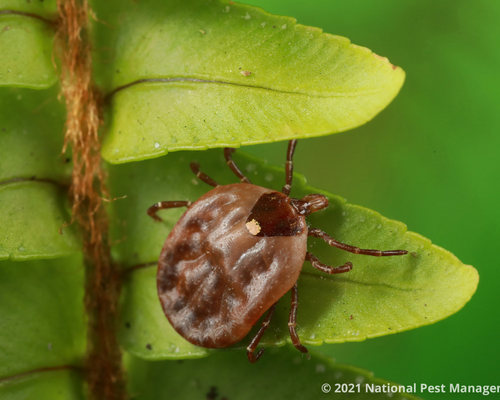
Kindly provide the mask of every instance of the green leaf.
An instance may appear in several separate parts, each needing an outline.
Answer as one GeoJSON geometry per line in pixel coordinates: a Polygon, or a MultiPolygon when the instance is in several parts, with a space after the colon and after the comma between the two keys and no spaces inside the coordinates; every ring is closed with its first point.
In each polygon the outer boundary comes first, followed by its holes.
{"type": "Polygon", "coordinates": [[[48,182],[26,181],[0,185],[0,226],[2,226],[2,234],[0,238],[0,260],[8,259],[19,260],[60,257],[80,251],[81,243],[76,234],[76,226],[62,227],[71,219],[65,203],[65,193],[60,187],[48,182]]]}
{"type": "MultiPolygon", "coordinates": [[[[329,198],[330,205],[328,209],[311,215],[308,220],[311,226],[322,229],[336,239],[362,248],[389,249],[406,249],[414,255],[379,258],[352,254],[330,247],[318,239],[309,238],[309,250],[327,265],[338,266],[350,260],[354,266],[352,272],[336,275],[326,275],[305,264],[298,283],[300,303],[298,311],[298,332],[303,344],[318,345],[328,343],[355,341],[402,331],[433,323],[458,311],[470,298],[476,289],[478,278],[476,270],[463,264],[450,253],[436,246],[418,234],[407,232],[404,224],[386,219],[377,213],[362,207],[348,204],[340,197],[324,192],[329,198]]],[[[113,202],[111,212],[117,223],[112,229],[114,240],[120,242],[113,247],[114,258],[127,268],[122,312],[121,341],[128,351],[141,357],[152,359],[193,357],[207,354],[203,348],[197,354],[190,345],[179,346],[179,336],[171,330],[162,313],[156,293],[155,264],[167,235],[184,210],[178,209],[160,211],[163,223],[156,223],[146,215],[146,210],[154,203],[165,200],[195,200],[209,189],[208,185],[196,179],[188,167],[191,160],[200,162],[202,170],[221,184],[237,182],[219,150],[200,153],[179,153],[141,163],[110,167],[110,185],[113,197],[127,197],[113,202]]],[[[280,190],[284,182],[283,169],[266,166],[263,162],[239,153],[235,157],[254,184],[280,190]]],[[[280,302],[271,326],[262,340],[263,345],[282,345],[290,341],[287,328],[290,299],[288,294],[280,302]]],[[[303,178],[295,174],[292,192],[294,198],[321,191],[307,186],[303,178]]],[[[245,340],[234,347],[244,348],[258,329],[257,325],[245,340]]]]}
{"type": "Polygon", "coordinates": [[[82,373],[71,370],[58,370],[56,371],[44,371],[36,372],[6,380],[0,380],[0,399],[5,400],[33,399],[42,400],[83,400],[84,397],[82,373]]]}
{"type": "MultiPolygon", "coordinates": [[[[283,399],[291,400],[298,399],[317,399],[330,396],[340,399],[388,399],[388,393],[372,393],[367,390],[367,384],[371,388],[383,390],[398,385],[375,377],[373,373],[347,365],[337,364],[330,358],[314,353],[309,361],[297,354],[291,347],[283,349],[270,349],[256,365],[250,364],[244,355],[239,353],[221,352],[207,359],[199,360],[151,362],[131,357],[128,361],[128,369],[130,378],[129,392],[140,394],[140,398],[146,400],[210,398],[222,398],[242,400],[259,397],[278,400],[283,399]],[[352,389],[352,393],[334,393],[338,384],[341,389],[343,383],[346,390],[352,389]],[[327,394],[321,391],[325,384],[330,385],[331,392],[327,394]]],[[[392,399],[403,400],[417,400],[414,395],[403,393],[389,393],[392,399]]]]}
{"type": "Polygon", "coordinates": [[[296,24],[296,19],[271,15],[256,7],[217,1],[185,0],[151,1],[132,3],[124,9],[118,1],[96,3],[96,12],[107,24],[96,24],[95,40],[100,43],[96,66],[101,86],[110,95],[107,128],[102,151],[103,157],[111,163],[121,163],[157,157],[171,151],[186,149],[200,149],[277,141],[294,137],[300,138],[340,132],[363,124],[380,112],[397,94],[404,80],[404,72],[365,48],[353,45],[345,38],[324,33],[319,29],[296,24]]]}
{"type": "Polygon", "coordinates": [[[27,89],[9,88],[0,88],[0,147],[1,151],[0,164],[0,182],[15,178],[30,178],[51,179],[63,183],[70,182],[71,165],[66,157],[61,154],[63,145],[63,131],[65,120],[65,108],[57,99],[58,91],[54,89],[43,91],[35,91],[27,89]]]}
{"type": "Polygon", "coordinates": [[[0,0],[0,10],[14,10],[20,12],[34,14],[41,17],[49,20],[54,19],[57,15],[57,0],[30,1],[16,0],[0,0]]]}
{"type": "Polygon", "coordinates": [[[81,255],[53,260],[42,260],[19,262],[4,261],[0,262],[0,333],[0,345],[0,380],[43,368],[68,366],[77,367],[81,366],[85,348],[85,328],[83,298],[83,271],[81,255]]]}
{"type": "Polygon", "coordinates": [[[52,57],[55,28],[52,22],[56,13],[56,2],[51,0],[43,2],[36,1],[30,2],[3,0],[0,3],[0,54],[2,54],[2,61],[0,65],[0,86],[9,86],[24,87],[34,89],[43,89],[52,86],[58,80],[52,57]]]}
{"type": "Polygon", "coordinates": [[[57,100],[56,90],[36,91],[24,89],[1,88],[0,93],[0,146],[1,150],[0,165],[0,224],[2,231],[0,238],[0,260],[5,259],[22,260],[38,258],[50,258],[64,256],[81,250],[81,244],[75,226],[70,226],[60,230],[65,223],[70,221],[66,196],[70,165],[61,153],[63,142],[64,108],[57,100]]]}

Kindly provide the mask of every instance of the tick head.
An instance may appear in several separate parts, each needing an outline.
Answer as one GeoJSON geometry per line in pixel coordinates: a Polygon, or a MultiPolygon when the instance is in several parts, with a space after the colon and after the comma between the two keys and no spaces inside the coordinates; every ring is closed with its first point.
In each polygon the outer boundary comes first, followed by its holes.
{"type": "Polygon", "coordinates": [[[295,236],[301,233],[305,228],[305,219],[291,203],[293,199],[279,192],[269,192],[260,196],[251,210],[246,222],[246,227],[252,235],[261,237],[284,236],[295,236]]]}
{"type": "Polygon", "coordinates": [[[301,199],[292,199],[291,203],[298,211],[302,215],[307,216],[314,212],[322,210],[328,207],[329,202],[326,196],[319,194],[311,194],[305,196],[301,199]]]}

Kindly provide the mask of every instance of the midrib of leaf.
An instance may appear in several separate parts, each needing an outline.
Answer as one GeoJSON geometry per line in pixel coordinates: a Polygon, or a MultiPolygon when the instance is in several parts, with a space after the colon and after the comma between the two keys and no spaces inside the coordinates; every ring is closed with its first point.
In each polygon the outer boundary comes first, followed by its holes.
{"type": "Polygon", "coordinates": [[[54,20],[47,19],[41,16],[34,13],[31,13],[13,10],[0,10],[0,17],[3,15],[11,15],[29,18],[37,19],[47,23],[48,24],[54,27],[57,22],[58,21],[54,20]]]}
{"type": "Polygon", "coordinates": [[[8,382],[12,381],[32,375],[41,373],[45,373],[63,370],[72,370],[82,372],[83,370],[82,366],[72,365],[63,365],[59,366],[39,368],[9,376],[3,377],[0,378],[0,386],[8,382]]]}
{"type": "Polygon", "coordinates": [[[30,178],[20,177],[15,177],[17,178],[12,178],[4,181],[0,181],[0,186],[7,185],[15,183],[24,182],[36,182],[49,183],[58,186],[63,186],[63,184],[52,179],[44,178],[28,177],[30,178]]]}
{"type": "Polygon", "coordinates": [[[377,283],[363,282],[343,277],[342,276],[334,277],[331,275],[324,274],[322,275],[303,271],[299,274],[302,276],[307,276],[315,279],[322,280],[327,280],[351,284],[360,285],[368,287],[384,287],[400,291],[408,292],[426,290],[421,288],[409,288],[407,289],[395,286],[385,283],[377,283]]]}
{"type": "Polygon", "coordinates": [[[174,77],[172,78],[161,78],[141,79],[122,86],[120,86],[110,92],[105,98],[109,98],[121,91],[136,85],[146,83],[172,83],[176,82],[199,83],[229,85],[254,89],[260,89],[284,94],[297,95],[302,95],[310,97],[321,98],[350,97],[356,97],[380,93],[384,89],[372,90],[361,90],[349,93],[336,92],[327,94],[323,94],[316,91],[305,92],[307,91],[290,91],[256,85],[245,84],[234,82],[193,78],[174,77]]]}

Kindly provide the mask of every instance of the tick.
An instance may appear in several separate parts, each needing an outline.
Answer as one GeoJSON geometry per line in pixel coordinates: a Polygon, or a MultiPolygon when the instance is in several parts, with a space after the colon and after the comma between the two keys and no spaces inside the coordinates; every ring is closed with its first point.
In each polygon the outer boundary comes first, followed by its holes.
{"type": "Polygon", "coordinates": [[[187,211],[183,214],[170,233],[162,249],[158,262],[157,288],[163,310],[173,328],[190,343],[207,348],[224,348],[241,341],[267,310],[267,315],[257,333],[247,348],[249,362],[254,363],[263,355],[264,348],[254,353],[273,316],[279,299],[291,289],[291,303],[288,326],[293,345],[300,351],[308,355],[308,351],[301,343],[296,331],[298,299],[297,281],[304,261],[310,262],[312,266],[327,274],[347,273],[353,267],[351,262],[335,267],[323,264],[311,253],[307,251],[307,237],[311,236],[322,239],[331,246],[356,254],[376,256],[394,256],[407,254],[407,250],[391,250],[387,251],[363,249],[339,242],[321,230],[308,227],[305,219],[309,214],[325,209],[329,203],[327,198],[320,194],[311,194],[299,199],[289,197],[292,181],[293,165],[292,160],[297,141],[291,140],[288,147],[286,163],[286,182],[281,192],[253,185],[232,160],[233,148],[225,148],[224,153],[228,166],[242,182],[236,184],[220,185],[201,171],[197,163],[191,163],[190,167],[197,177],[214,188],[194,202],[186,201],[162,201],[150,207],[147,212],[155,221],[163,221],[156,213],[166,208],[187,207],[187,211]]]}

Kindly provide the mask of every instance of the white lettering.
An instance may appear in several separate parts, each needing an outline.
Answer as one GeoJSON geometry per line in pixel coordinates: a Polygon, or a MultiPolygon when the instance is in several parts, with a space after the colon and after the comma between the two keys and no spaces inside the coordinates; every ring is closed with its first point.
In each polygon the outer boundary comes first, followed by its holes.
{"type": "Polygon", "coordinates": [[[452,385],[454,384],[450,384],[450,393],[458,393],[460,390],[460,385],[458,384],[452,385]]]}

